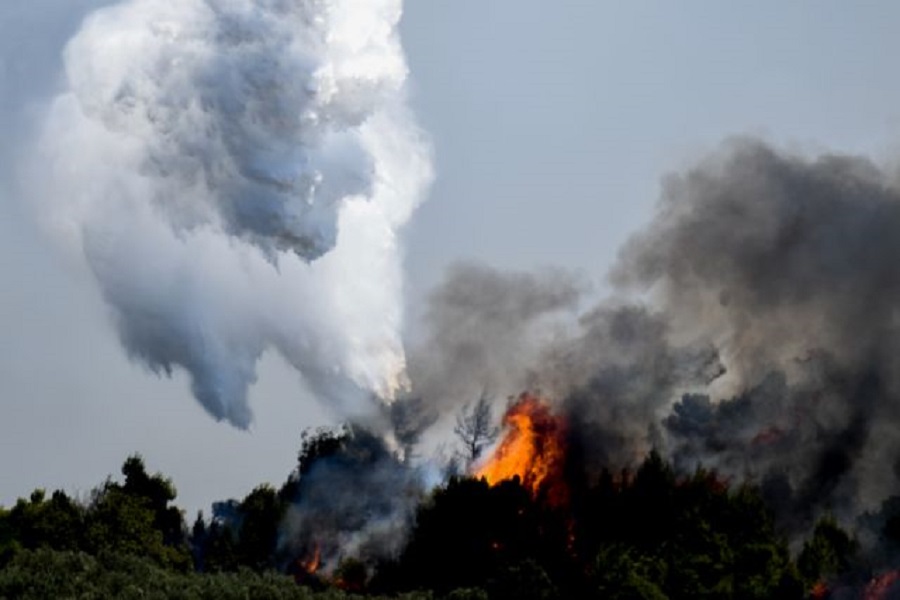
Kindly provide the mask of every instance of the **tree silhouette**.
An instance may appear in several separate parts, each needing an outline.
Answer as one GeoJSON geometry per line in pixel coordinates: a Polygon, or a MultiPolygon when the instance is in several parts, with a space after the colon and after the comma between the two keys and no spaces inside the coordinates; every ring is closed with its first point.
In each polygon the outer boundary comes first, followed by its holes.
{"type": "Polygon", "coordinates": [[[495,441],[500,431],[499,426],[494,426],[490,402],[486,396],[482,394],[474,404],[465,406],[457,416],[454,431],[462,444],[463,448],[462,458],[467,468],[480,458],[481,454],[486,447],[495,441]]]}
{"type": "Polygon", "coordinates": [[[285,504],[281,502],[275,489],[268,485],[261,485],[254,489],[241,503],[239,508],[243,516],[236,548],[241,563],[254,569],[261,571],[274,568],[278,539],[278,529],[285,512],[285,504]]]}
{"type": "Polygon", "coordinates": [[[798,568],[807,585],[811,586],[823,579],[833,577],[847,572],[850,567],[858,548],[858,543],[840,527],[835,519],[829,515],[819,519],[816,524],[812,538],[805,542],[798,558],[798,568]]]}

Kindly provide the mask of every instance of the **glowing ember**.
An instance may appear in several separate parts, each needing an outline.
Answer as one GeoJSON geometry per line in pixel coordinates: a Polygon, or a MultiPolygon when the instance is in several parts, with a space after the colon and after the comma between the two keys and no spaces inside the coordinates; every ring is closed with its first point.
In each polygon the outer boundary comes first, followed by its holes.
{"type": "Polygon", "coordinates": [[[551,504],[559,505],[566,502],[567,492],[562,476],[565,447],[565,421],[560,417],[553,414],[548,404],[540,398],[526,393],[521,395],[517,401],[509,407],[503,419],[506,434],[490,459],[476,470],[475,475],[484,478],[491,485],[516,477],[536,496],[543,493],[551,504]]]}
{"type": "Polygon", "coordinates": [[[814,600],[822,600],[828,597],[829,590],[827,586],[824,582],[820,581],[815,584],[812,588],[810,592],[810,598],[814,600]]]}
{"type": "Polygon", "coordinates": [[[900,570],[896,570],[887,572],[873,578],[866,587],[862,595],[863,600],[884,600],[895,597],[898,590],[897,584],[900,579],[900,570]]]}
{"type": "Polygon", "coordinates": [[[752,438],[751,443],[754,446],[762,446],[774,444],[781,440],[785,434],[783,430],[776,426],[771,426],[764,429],[759,432],[752,438]]]}

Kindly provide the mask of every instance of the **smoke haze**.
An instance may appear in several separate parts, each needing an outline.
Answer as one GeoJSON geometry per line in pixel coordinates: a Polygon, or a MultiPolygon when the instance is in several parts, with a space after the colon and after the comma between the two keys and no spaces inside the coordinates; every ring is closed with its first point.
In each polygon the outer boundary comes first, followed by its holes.
{"type": "Polygon", "coordinates": [[[430,294],[424,319],[427,337],[410,352],[410,374],[416,394],[426,399],[429,407],[452,408],[456,403],[472,401],[480,395],[511,394],[530,385],[530,371],[542,349],[557,333],[566,317],[571,317],[586,287],[577,278],[561,270],[546,270],[538,273],[504,272],[477,263],[459,263],[448,269],[444,281],[430,294]]]}

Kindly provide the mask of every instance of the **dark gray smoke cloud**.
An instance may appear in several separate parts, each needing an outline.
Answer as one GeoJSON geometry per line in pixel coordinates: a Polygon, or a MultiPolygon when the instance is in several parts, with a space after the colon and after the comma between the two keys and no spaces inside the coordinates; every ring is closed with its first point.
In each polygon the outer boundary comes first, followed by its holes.
{"type": "Polygon", "coordinates": [[[291,557],[308,555],[313,549],[318,549],[325,570],[332,570],[342,558],[353,557],[370,563],[399,554],[414,516],[415,508],[424,496],[424,487],[418,471],[402,461],[381,436],[360,426],[353,426],[335,434],[318,437],[325,442],[313,455],[305,458],[285,489],[291,503],[281,528],[281,550],[291,557]]]}
{"type": "Polygon", "coordinates": [[[613,466],[628,466],[642,459],[652,449],[662,444],[659,420],[669,409],[672,399],[689,386],[701,386],[720,375],[723,370],[714,348],[704,344],[673,345],[668,339],[669,329],[664,316],[645,306],[633,305],[609,305],[596,308],[581,319],[579,335],[551,349],[537,368],[536,379],[553,399],[563,400],[564,413],[571,415],[570,428],[578,439],[589,469],[613,466]]]}
{"type": "Polygon", "coordinates": [[[461,263],[450,268],[444,282],[431,293],[424,322],[429,333],[425,341],[409,353],[409,371],[414,393],[425,398],[431,407],[453,407],[473,401],[483,394],[504,396],[528,385],[529,371],[541,351],[553,336],[559,318],[572,314],[585,287],[573,276],[560,270],[549,270],[538,273],[507,273],[472,263],[461,263]]]}
{"type": "Polygon", "coordinates": [[[887,360],[894,354],[895,311],[900,273],[893,263],[900,249],[900,195],[894,183],[866,159],[827,155],[811,161],[777,152],[758,142],[744,140],[730,142],[721,153],[683,176],[670,178],[665,184],[659,214],[648,229],[628,243],[613,276],[618,283],[654,289],[655,297],[679,328],[690,335],[714,338],[736,374],[754,380],[774,366],[808,355],[811,350],[822,349],[845,365],[858,368],[887,360]]]}
{"type": "Polygon", "coordinates": [[[613,275],[616,283],[645,290],[667,316],[673,339],[705,340],[715,346],[728,373],[706,391],[710,398],[684,397],[666,423],[676,455],[683,461],[702,459],[739,474],[785,479],[797,507],[822,506],[835,510],[871,505],[898,488],[891,466],[900,458],[898,438],[898,305],[900,301],[900,272],[895,261],[900,252],[900,192],[895,181],[866,158],[832,155],[809,159],[784,153],[752,140],[733,140],[697,168],[666,180],[657,218],[627,245],[613,275]]]}
{"type": "MultiPolygon", "coordinates": [[[[625,245],[610,277],[620,300],[603,302],[565,330],[539,340],[522,334],[539,315],[570,307],[566,286],[557,281],[545,285],[471,266],[452,273],[432,299],[432,360],[446,368],[449,384],[432,376],[424,380],[441,390],[458,388],[460,373],[468,386],[497,385],[493,371],[528,374],[502,383],[522,382],[559,402],[572,420],[574,433],[589,464],[619,468],[640,459],[652,446],[662,450],[685,472],[702,463],[735,480],[756,480],[800,529],[825,509],[847,518],[874,507],[898,490],[896,467],[900,462],[900,317],[900,187],[892,177],[866,158],[836,155],[811,158],[784,152],[752,139],[734,139],[689,171],[664,179],[658,211],[650,224],[625,245]],[[543,343],[539,354],[522,349],[522,344],[543,343]]],[[[497,396],[520,390],[504,389],[497,396]]]]}

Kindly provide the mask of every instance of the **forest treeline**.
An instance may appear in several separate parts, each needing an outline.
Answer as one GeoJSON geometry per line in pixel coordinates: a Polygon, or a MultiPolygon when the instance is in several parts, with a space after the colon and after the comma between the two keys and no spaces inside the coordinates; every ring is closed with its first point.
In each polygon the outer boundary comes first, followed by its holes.
{"type": "Polygon", "coordinates": [[[349,453],[352,430],[319,432],[305,439],[295,471],[280,488],[261,484],[241,500],[221,503],[212,518],[199,515],[190,525],[176,503],[176,488],[165,475],[149,473],[140,455],[125,460],[120,480],[108,479],[83,499],[37,490],[0,512],[0,598],[343,598],[352,596],[451,599],[665,599],[726,598],[747,599],[824,597],[829,585],[844,584],[859,571],[858,543],[831,518],[822,518],[793,552],[757,488],[749,485],[732,486],[702,468],[687,477],[677,477],[668,463],[654,452],[633,472],[604,473],[571,485],[565,506],[547,501],[513,479],[491,486],[483,480],[457,475],[420,498],[402,549],[387,557],[344,557],[325,572],[318,568],[318,549],[285,544],[283,522],[290,507],[303,502],[303,478],[319,463],[349,453]]]}

